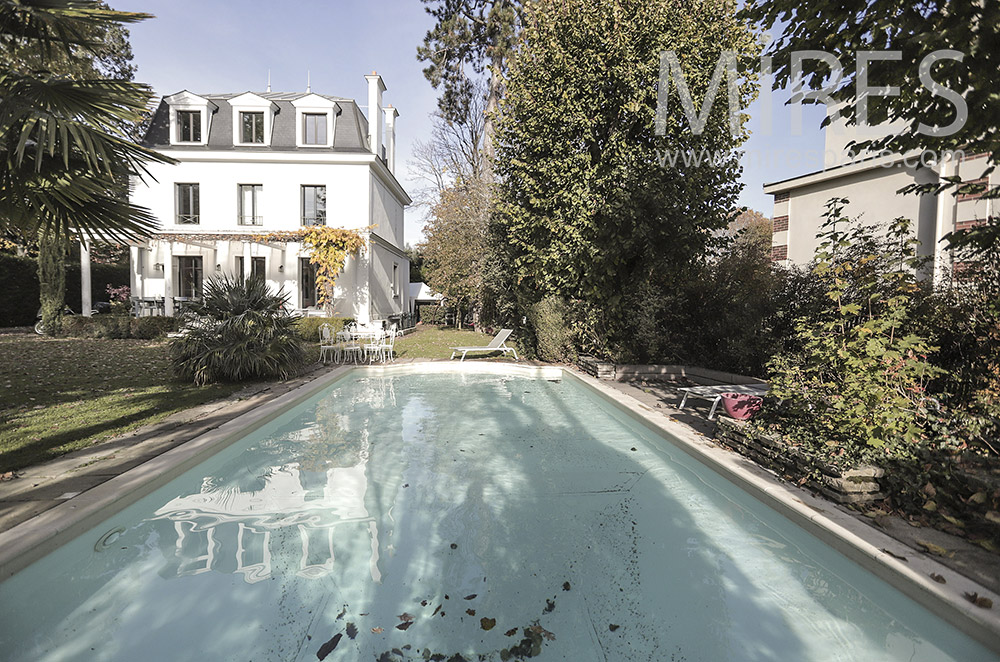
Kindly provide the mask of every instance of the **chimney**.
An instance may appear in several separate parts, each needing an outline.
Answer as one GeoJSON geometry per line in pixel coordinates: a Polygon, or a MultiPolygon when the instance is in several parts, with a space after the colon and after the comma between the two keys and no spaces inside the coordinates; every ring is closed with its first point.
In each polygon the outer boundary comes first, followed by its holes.
{"type": "Polygon", "coordinates": [[[377,156],[381,156],[382,134],[382,95],[386,88],[380,76],[374,70],[371,75],[364,76],[368,83],[368,134],[371,152],[377,156]]]}
{"type": "Polygon", "coordinates": [[[386,150],[387,166],[390,172],[394,174],[395,154],[395,121],[399,114],[397,110],[390,104],[386,111],[385,119],[386,125],[385,129],[386,133],[386,150]]]}

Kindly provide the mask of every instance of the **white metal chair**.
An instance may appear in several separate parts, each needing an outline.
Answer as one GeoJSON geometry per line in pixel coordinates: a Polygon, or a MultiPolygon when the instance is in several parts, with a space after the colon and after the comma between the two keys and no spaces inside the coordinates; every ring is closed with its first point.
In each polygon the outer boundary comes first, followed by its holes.
{"type": "Polygon", "coordinates": [[[345,329],[339,336],[343,341],[340,343],[342,360],[346,363],[349,357],[353,357],[354,362],[358,363],[362,357],[363,349],[362,345],[355,335],[354,331],[350,329],[345,329]]]}
{"type": "Polygon", "coordinates": [[[374,363],[377,358],[380,362],[382,359],[381,347],[384,337],[384,331],[381,329],[376,329],[369,337],[368,342],[365,346],[365,353],[370,363],[374,363]]]}
{"type": "Polygon", "coordinates": [[[322,363],[326,364],[328,354],[332,353],[335,362],[339,360],[339,343],[337,343],[330,324],[324,324],[320,326],[320,346],[321,352],[320,359],[322,363]]]}
{"type": "Polygon", "coordinates": [[[393,362],[395,358],[394,355],[394,343],[398,332],[397,331],[394,324],[392,325],[387,333],[381,340],[378,350],[380,354],[380,360],[383,362],[393,362]]]}

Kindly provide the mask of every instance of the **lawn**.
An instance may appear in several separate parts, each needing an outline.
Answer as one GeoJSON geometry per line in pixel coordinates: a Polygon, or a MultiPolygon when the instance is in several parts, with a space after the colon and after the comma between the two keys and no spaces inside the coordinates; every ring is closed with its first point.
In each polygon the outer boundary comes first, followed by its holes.
{"type": "MultiPolygon", "coordinates": [[[[494,336],[473,331],[459,330],[452,327],[421,326],[415,332],[398,339],[395,347],[396,355],[401,358],[449,359],[452,353],[451,346],[486,346],[494,336]]],[[[505,358],[501,352],[470,353],[465,360],[513,360],[513,355],[507,354],[505,358]]],[[[520,356],[520,347],[509,339],[506,345],[516,347],[520,356]]]]}
{"type": "Polygon", "coordinates": [[[24,334],[0,336],[0,474],[44,461],[161,419],[170,414],[229,394],[239,389],[239,385],[222,384],[197,387],[172,380],[166,342],[137,340],[55,339],[24,334]]]}

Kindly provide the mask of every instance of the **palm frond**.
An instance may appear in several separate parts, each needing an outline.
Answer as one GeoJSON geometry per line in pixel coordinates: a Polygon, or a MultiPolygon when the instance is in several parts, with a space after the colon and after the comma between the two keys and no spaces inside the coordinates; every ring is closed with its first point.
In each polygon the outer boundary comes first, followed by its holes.
{"type": "Polygon", "coordinates": [[[92,50],[100,46],[93,36],[101,29],[120,23],[133,23],[153,17],[145,13],[116,11],[103,6],[96,0],[0,0],[0,47],[7,48],[11,43],[36,42],[46,55],[55,48],[60,48],[71,54],[72,47],[81,47],[92,50]]]}

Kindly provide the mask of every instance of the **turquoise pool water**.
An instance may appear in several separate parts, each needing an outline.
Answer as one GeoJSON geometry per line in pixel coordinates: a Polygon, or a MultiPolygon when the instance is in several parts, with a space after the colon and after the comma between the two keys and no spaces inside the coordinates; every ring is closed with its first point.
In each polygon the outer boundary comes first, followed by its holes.
{"type": "Polygon", "coordinates": [[[0,584],[0,658],[12,660],[527,660],[907,660],[991,660],[996,656],[663,440],[649,433],[575,383],[480,375],[419,374],[379,377],[360,374],[348,377],[0,584]]]}

